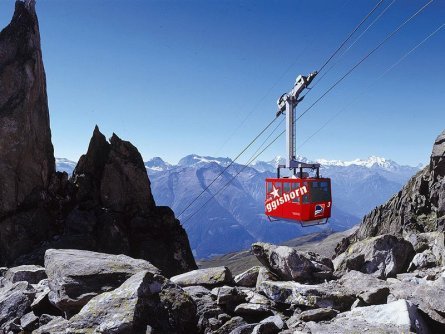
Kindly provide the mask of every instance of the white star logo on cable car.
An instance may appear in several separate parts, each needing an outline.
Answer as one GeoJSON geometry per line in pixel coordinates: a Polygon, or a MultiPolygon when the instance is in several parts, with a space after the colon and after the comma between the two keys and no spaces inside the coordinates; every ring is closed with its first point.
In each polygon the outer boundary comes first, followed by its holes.
{"type": "Polygon", "coordinates": [[[277,188],[276,189],[274,185],[273,187],[273,190],[270,194],[274,196],[274,198],[279,197],[279,192],[278,194],[279,190],[277,188]]]}

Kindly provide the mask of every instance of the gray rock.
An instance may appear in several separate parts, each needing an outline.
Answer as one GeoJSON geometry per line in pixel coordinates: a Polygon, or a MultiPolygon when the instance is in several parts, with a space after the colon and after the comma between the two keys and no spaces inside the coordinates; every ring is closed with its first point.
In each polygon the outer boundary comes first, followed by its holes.
{"type": "Polygon", "coordinates": [[[30,312],[21,317],[20,322],[22,328],[26,331],[31,331],[36,329],[39,325],[39,318],[32,312],[30,312]]]}
{"type": "Polygon", "coordinates": [[[45,325],[54,320],[56,320],[55,322],[59,321],[64,320],[61,316],[56,316],[48,314],[41,314],[39,318],[39,327],[45,325]]]}
{"type": "Polygon", "coordinates": [[[357,242],[351,245],[346,251],[338,256],[334,261],[335,269],[340,272],[344,272],[348,270],[355,270],[374,275],[379,278],[393,277],[397,274],[406,271],[407,267],[414,255],[414,250],[411,243],[401,238],[390,235],[383,235],[357,242]]]}
{"type": "Polygon", "coordinates": [[[263,267],[260,267],[260,269],[258,273],[256,285],[255,287],[258,289],[262,282],[267,281],[277,281],[278,279],[278,277],[267,269],[263,267]]]}
{"type": "Polygon", "coordinates": [[[236,287],[223,286],[218,289],[217,302],[218,305],[223,307],[227,312],[233,312],[236,306],[246,301],[246,295],[243,291],[236,287]]]}
{"type": "MultiPolygon", "coordinates": [[[[196,333],[196,306],[190,297],[179,287],[162,276],[146,271],[142,271],[132,276],[119,287],[112,291],[106,292],[93,298],[82,308],[80,312],[71,318],[68,322],[62,321],[56,331],[64,329],[68,332],[79,332],[128,333],[144,333],[149,325],[154,331],[162,333],[196,333]]],[[[48,327],[55,325],[53,321],[39,329],[34,333],[45,333],[48,327]]]]}
{"type": "Polygon", "coordinates": [[[212,334],[229,334],[233,331],[243,326],[247,325],[246,321],[243,318],[239,317],[233,317],[218,329],[213,332],[212,334]]]}
{"type": "Polygon", "coordinates": [[[13,283],[20,281],[25,281],[31,284],[36,284],[47,277],[46,275],[45,268],[40,266],[32,265],[24,265],[16,267],[9,268],[4,275],[5,279],[13,283]]]}
{"type": "Polygon", "coordinates": [[[225,284],[230,284],[232,281],[232,275],[230,271],[227,267],[213,267],[215,268],[200,269],[191,271],[186,273],[171,277],[171,281],[183,287],[189,286],[200,285],[206,287],[210,287],[221,286],[225,284]]]}
{"type": "Polygon", "coordinates": [[[252,332],[252,334],[277,334],[280,330],[284,329],[285,324],[284,323],[280,316],[276,315],[275,315],[262,320],[259,324],[255,326],[252,332]]]}
{"type": "Polygon", "coordinates": [[[257,282],[258,274],[260,270],[260,266],[255,266],[243,272],[244,273],[239,274],[234,277],[234,283],[239,286],[250,287],[255,287],[257,282]]]}
{"type": "Polygon", "coordinates": [[[77,312],[92,298],[98,294],[111,290],[117,287],[134,274],[142,271],[147,270],[153,273],[159,273],[160,271],[147,261],[134,259],[124,255],[112,255],[80,250],[57,250],[51,249],[46,251],[45,256],[45,266],[48,277],[50,292],[49,297],[51,302],[61,310],[72,314],[77,312]]]}
{"type": "Polygon", "coordinates": [[[349,309],[356,298],[354,292],[341,289],[338,289],[339,285],[328,284],[308,285],[290,281],[284,282],[279,282],[265,281],[259,286],[259,291],[274,302],[282,304],[293,304],[299,306],[303,306],[311,308],[323,308],[330,307],[341,311],[349,309]]]}
{"type": "Polygon", "coordinates": [[[313,334],[329,333],[335,334],[368,332],[373,333],[407,333],[411,332],[420,333],[428,333],[428,328],[414,305],[404,300],[399,300],[388,304],[360,307],[354,309],[340,314],[330,322],[325,322],[317,323],[308,321],[307,326],[313,334]]]}
{"type": "Polygon", "coordinates": [[[7,286],[0,290],[0,330],[5,328],[7,323],[20,318],[30,311],[30,306],[32,302],[35,295],[34,289],[26,282],[22,281],[7,286]]]}
{"type": "Polygon", "coordinates": [[[394,299],[405,299],[414,304],[431,319],[445,326],[445,305],[443,302],[445,299],[445,289],[443,285],[435,282],[431,282],[421,279],[414,281],[409,281],[407,280],[396,283],[390,285],[390,295],[394,299]]]}
{"type": "Polygon", "coordinates": [[[245,324],[247,325],[243,325],[231,331],[230,334],[251,334],[256,325],[257,324],[245,324]]]}
{"type": "Polygon", "coordinates": [[[273,315],[275,316],[270,316],[259,322],[263,324],[269,323],[273,323],[279,330],[284,329],[285,325],[282,319],[279,315],[273,315]]]}
{"type": "Polygon", "coordinates": [[[372,288],[358,295],[366,304],[371,305],[383,304],[387,303],[387,298],[390,292],[390,291],[389,287],[375,287],[377,288],[372,288]]]}
{"type": "Polygon", "coordinates": [[[317,322],[325,320],[329,320],[335,317],[338,313],[338,312],[330,308],[320,308],[318,309],[308,310],[301,312],[298,316],[299,319],[306,322],[313,321],[317,322]]]}
{"type": "MultiPolygon", "coordinates": [[[[357,298],[351,306],[351,310],[357,307],[369,306],[360,298],[357,298]]],[[[386,300],[389,302],[395,301],[396,299],[392,300],[386,300]]]]}
{"type": "Polygon", "coordinates": [[[189,287],[185,287],[184,289],[191,297],[197,306],[198,328],[198,333],[204,333],[210,325],[210,318],[216,318],[223,324],[231,318],[223,311],[221,307],[217,305],[216,300],[212,296],[209,290],[203,287],[199,286],[191,286],[189,287]]]}
{"type": "Polygon", "coordinates": [[[254,243],[251,248],[252,252],[258,259],[265,266],[282,280],[307,281],[316,278],[328,278],[332,276],[333,266],[330,259],[323,258],[314,253],[308,253],[300,252],[290,247],[284,246],[280,246],[264,243],[254,243]],[[320,275],[316,275],[316,273],[320,273],[320,275]]]}
{"type": "Polygon", "coordinates": [[[408,267],[408,271],[413,271],[420,268],[426,268],[433,267],[438,265],[438,261],[434,255],[431,250],[427,249],[421,253],[416,254],[410,263],[408,267]]]}
{"type": "Polygon", "coordinates": [[[389,284],[385,281],[369,275],[353,270],[353,271],[348,272],[337,281],[332,282],[332,288],[334,289],[346,291],[356,296],[366,305],[379,304],[386,303],[386,299],[389,293],[389,284]]]}
{"type": "Polygon", "coordinates": [[[270,307],[263,304],[243,303],[237,306],[234,311],[235,314],[240,316],[257,317],[272,315],[273,313],[272,309],[270,307]]]}
{"type": "Polygon", "coordinates": [[[265,305],[266,306],[274,306],[274,305],[271,300],[270,300],[266,297],[265,296],[254,291],[244,290],[243,290],[246,295],[246,299],[248,302],[248,303],[265,305]]]}

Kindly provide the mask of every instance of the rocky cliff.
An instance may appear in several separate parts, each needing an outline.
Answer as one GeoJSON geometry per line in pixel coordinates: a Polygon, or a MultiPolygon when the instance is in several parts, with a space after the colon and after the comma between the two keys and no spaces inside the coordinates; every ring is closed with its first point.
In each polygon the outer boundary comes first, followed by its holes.
{"type": "Polygon", "coordinates": [[[445,231],[445,130],[437,138],[434,144],[430,160],[430,164],[417,174],[395,195],[386,203],[376,208],[364,217],[358,230],[345,242],[348,243],[387,233],[401,236],[405,236],[424,232],[445,231]]]}
{"type": "Polygon", "coordinates": [[[40,46],[40,39],[38,22],[33,1],[17,2],[14,15],[10,24],[0,32],[0,183],[0,217],[4,216],[18,208],[33,193],[48,187],[51,176],[55,170],[55,163],[52,145],[46,89],[46,81],[40,46]]]}
{"type": "Polygon", "coordinates": [[[148,260],[162,270],[163,275],[169,276],[196,268],[187,235],[169,207],[157,207],[151,193],[150,184],[141,155],[133,145],[113,134],[109,143],[96,125],[87,153],[80,160],[71,179],[64,173],[55,172],[55,162],[51,140],[44,68],[40,46],[39,28],[33,0],[17,1],[13,20],[0,34],[0,256],[0,265],[21,264],[42,264],[45,250],[49,248],[70,248],[100,251],[115,254],[125,254],[148,260]]]}

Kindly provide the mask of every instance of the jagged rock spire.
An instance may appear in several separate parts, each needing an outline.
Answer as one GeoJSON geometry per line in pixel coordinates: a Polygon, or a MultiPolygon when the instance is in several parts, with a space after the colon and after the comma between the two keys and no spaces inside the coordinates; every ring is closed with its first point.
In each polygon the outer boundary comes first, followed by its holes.
{"type": "Polygon", "coordinates": [[[51,136],[46,86],[46,80],[42,57],[38,20],[34,10],[35,1],[30,0],[16,2],[14,15],[9,25],[0,32],[0,178],[0,217],[9,212],[16,210],[32,192],[48,188],[50,178],[55,171],[55,163],[51,136]]]}

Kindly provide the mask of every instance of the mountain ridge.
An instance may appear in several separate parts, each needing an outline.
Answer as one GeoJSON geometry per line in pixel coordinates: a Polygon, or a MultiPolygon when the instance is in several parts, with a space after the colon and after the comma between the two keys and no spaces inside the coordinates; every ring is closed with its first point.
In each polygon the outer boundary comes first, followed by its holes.
{"type": "MultiPolygon", "coordinates": [[[[361,165],[348,164],[323,166],[321,171],[324,176],[331,177],[334,197],[333,215],[328,225],[312,228],[302,228],[297,224],[277,222],[270,223],[264,213],[264,178],[275,176],[276,164],[285,162],[280,156],[268,162],[260,161],[253,165],[246,167],[227,158],[219,158],[191,154],[186,156],[176,165],[171,164],[158,157],[152,158],[144,163],[146,169],[152,183],[152,191],[158,203],[171,207],[178,215],[201,193],[201,197],[179,217],[189,236],[194,254],[198,258],[206,258],[247,248],[254,241],[282,242],[305,234],[318,232],[327,227],[335,231],[341,231],[349,228],[360,221],[360,217],[376,206],[382,204],[401,188],[404,182],[418,171],[415,167],[401,166],[391,160],[382,158],[364,159],[361,165]],[[242,172],[228,185],[226,190],[211,198],[240,172],[242,172]],[[205,191],[206,187],[220,174],[222,175],[205,191]],[[382,162],[379,164],[370,164],[365,161],[382,162]],[[231,163],[230,169],[225,168],[231,163]]],[[[310,162],[305,157],[298,157],[303,161],[310,162]]]]}

